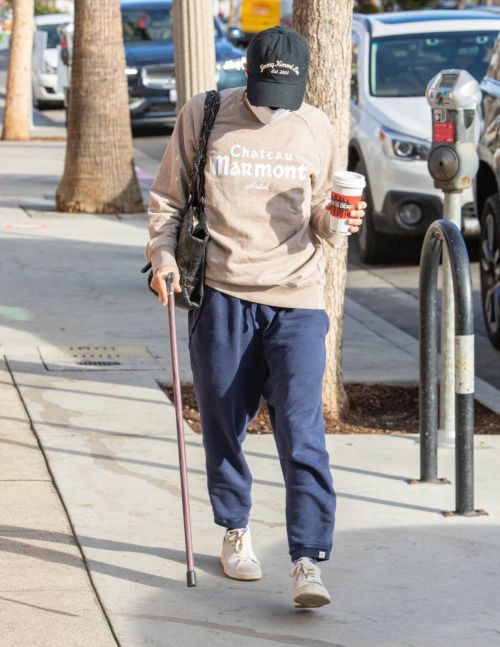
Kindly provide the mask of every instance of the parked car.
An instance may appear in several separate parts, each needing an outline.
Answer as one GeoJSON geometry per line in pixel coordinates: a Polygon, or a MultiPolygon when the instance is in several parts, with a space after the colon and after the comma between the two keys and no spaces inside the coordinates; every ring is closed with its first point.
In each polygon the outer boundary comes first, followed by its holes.
{"type": "Polygon", "coordinates": [[[487,72],[481,84],[483,95],[482,107],[484,121],[478,148],[480,163],[476,181],[476,202],[481,226],[480,243],[480,271],[483,312],[486,329],[492,344],[500,351],[500,37],[496,43],[487,72]]]}
{"type": "MultiPolygon", "coordinates": [[[[484,76],[500,25],[500,16],[477,11],[410,11],[406,12],[355,16],[353,23],[351,97],[351,126],[348,163],[350,169],[364,174],[367,179],[366,199],[368,206],[365,222],[358,236],[361,258],[366,262],[381,262],[393,259],[404,237],[422,237],[431,222],[442,215],[442,193],[434,187],[427,168],[427,160],[432,138],[431,112],[424,96],[427,82],[443,68],[467,69],[478,81],[484,76]]],[[[479,232],[472,189],[462,193],[462,221],[465,234],[479,232]]]]}
{"type": "Polygon", "coordinates": [[[37,60],[38,51],[35,40],[34,56],[32,68],[32,102],[38,108],[63,104],[64,94],[58,89],[57,78],[59,31],[62,25],[73,21],[73,16],[69,14],[57,13],[36,16],[33,21],[33,28],[35,33],[46,32],[46,46],[37,60]]]}
{"type": "MultiPolygon", "coordinates": [[[[125,73],[128,80],[129,104],[132,123],[156,122],[167,123],[175,121],[177,95],[176,90],[171,0],[122,0],[121,9],[126,65],[125,73]]],[[[225,36],[218,20],[214,18],[214,30],[216,61],[216,80],[218,90],[245,85],[243,66],[246,60],[244,51],[232,45],[225,36]]],[[[61,51],[62,61],[67,65],[71,63],[71,55],[74,25],[70,25],[63,31],[63,47],[61,51]]],[[[70,85],[69,76],[65,86],[70,85]]]]}

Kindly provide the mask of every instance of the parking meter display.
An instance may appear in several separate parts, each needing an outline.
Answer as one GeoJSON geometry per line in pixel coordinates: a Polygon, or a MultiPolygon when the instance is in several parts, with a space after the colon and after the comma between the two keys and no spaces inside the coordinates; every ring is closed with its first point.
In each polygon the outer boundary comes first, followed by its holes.
{"type": "Polygon", "coordinates": [[[364,176],[358,173],[347,171],[335,172],[331,197],[330,212],[331,216],[330,221],[330,230],[341,234],[350,235],[348,219],[349,220],[351,211],[356,210],[361,199],[363,190],[366,184],[364,176]]]}

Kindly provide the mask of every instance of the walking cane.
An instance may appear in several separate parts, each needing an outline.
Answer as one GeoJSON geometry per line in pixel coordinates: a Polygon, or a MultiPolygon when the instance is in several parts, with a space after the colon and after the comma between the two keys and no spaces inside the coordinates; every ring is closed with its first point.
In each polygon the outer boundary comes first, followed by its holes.
{"type": "Polygon", "coordinates": [[[178,445],[181,485],[184,528],[187,571],[187,586],[192,587],[196,586],[196,575],[194,567],[189,499],[184,430],[180,380],[178,360],[175,315],[174,286],[174,273],[169,273],[167,282],[168,290],[168,311],[172,367],[173,377],[174,399],[178,445]]]}

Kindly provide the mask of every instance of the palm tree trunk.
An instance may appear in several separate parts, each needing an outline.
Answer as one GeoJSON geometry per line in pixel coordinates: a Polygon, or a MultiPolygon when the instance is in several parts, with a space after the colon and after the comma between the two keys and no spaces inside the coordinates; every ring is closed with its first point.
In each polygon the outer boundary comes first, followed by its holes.
{"type": "Polygon", "coordinates": [[[215,76],[216,72],[215,48],[212,6],[207,1],[191,0],[176,0],[173,4],[173,16],[177,102],[177,111],[196,93],[207,91],[216,88],[215,76]]]}
{"type": "MultiPolygon", "coordinates": [[[[305,36],[309,44],[311,57],[309,76],[305,100],[324,110],[330,119],[337,134],[341,167],[346,169],[349,125],[349,112],[352,20],[353,0],[302,0],[294,3],[293,21],[295,29],[305,36]]],[[[347,271],[347,238],[344,245],[336,250],[324,245],[327,262],[327,270],[325,291],[326,307],[330,320],[330,332],[327,339],[327,361],[323,389],[324,412],[327,418],[334,420],[341,418],[347,404],[342,375],[342,344],[344,299],[347,271]]]]}
{"type": "Polygon", "coordinates": [[[13,27],[10,42],[7,87],[2,136],[2,140],[29,140],[31,102],[30,97],[33,36],[33,26],[34,0],[13,0],[13,27]]]}
{"type": "Polygon", "coordinates": [[[119,0],[79,0],[75,4],[75,26],[72,61],[72,71],[68,118],[68,134],[64,174],[59,185],[56,196],[57,210],[67,212],[96,213],[126,213],[144,211],[142,197],[135,172],[128,102],[127,82],[119,0]]]}

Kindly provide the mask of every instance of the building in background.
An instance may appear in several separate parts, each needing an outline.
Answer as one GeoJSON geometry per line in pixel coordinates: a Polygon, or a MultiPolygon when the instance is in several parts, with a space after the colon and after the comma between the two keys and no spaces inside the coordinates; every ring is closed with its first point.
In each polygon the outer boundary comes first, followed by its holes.
{"type": "Polygon", "coordinates": [[[218,17],[225,22],[229,19],[232,11],[234,12],[236,3],[235,0],[213,0],[213,7],[214,15],[218,17]]]}
{"type": "Polygon", "coordinates": [[[58,12],[67,13],[74,13],[74,1],[72,0],[56,0],[55,5],[56,8],[58,12]]]}

